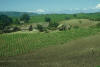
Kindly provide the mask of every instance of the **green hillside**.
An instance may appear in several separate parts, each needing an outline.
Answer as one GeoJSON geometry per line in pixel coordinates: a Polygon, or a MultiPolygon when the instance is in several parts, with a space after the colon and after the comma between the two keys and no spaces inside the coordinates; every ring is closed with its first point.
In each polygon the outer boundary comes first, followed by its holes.
{"type": "Polygon", "coordinates": [[[31,16],[37,15],[37,13],[25,12],[21,12],[9,11],[0,11],[0,15],[5,15],[13,17],[19,17],[23,15],[24,14],[29,14],[31,16]]]}

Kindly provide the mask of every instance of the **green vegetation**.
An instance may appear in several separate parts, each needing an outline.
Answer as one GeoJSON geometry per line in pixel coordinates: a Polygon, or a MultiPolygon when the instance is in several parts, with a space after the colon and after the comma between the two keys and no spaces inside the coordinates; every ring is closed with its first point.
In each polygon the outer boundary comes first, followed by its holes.
{"type": "Polygon", "coordinates": [[[30,31],[34,30],[33,29],[32,25],[30,25],[29,30],[30,31]]]}
{"type": "Polygon", "coordinates": [[[9,17],[5,15],[0,15],[0,30],[2,30],[7,26],[11,24],[12,24],[12,19],[9,17]]]}
{"type": "Polygon", "coordinates": [[[35,49],[51,45],[54,45],[63,44],[69,41],[70,40],[72,40],[80,37],[84,37],[95,34],[100,31],[100,29],[98,28],[94,28],[96,29],[89,28],[91,29],[76,29],[68,31],[58,32],[54,32],[46,34],[44,33],[23,33],[25,34],[21,33],[16,34],[18,33],[16,33],[12,34],[14,33],[10,34],[4,34],[0,35],[0,45],[1,43],[0,50],[0,56],[13,56],[22,54],[27,53],[34,50],[35,49]]]}
{"type": "Polygon", "coordinates": [[[100,17],[99,15],[100,13],[90,13],[84,14],[86,13],[72,14],[43,14],[45,15],[39,14],[40,15],[30,16],[29,14],[25,14],[25,13],[19,17],[9,17],[5,15],[0,15],[0,67],[3,65],[7,65],[7,67],[30,67],[34,65],[34,67],[92,67],[99,66],[96,64],[99,64],[100,60],[100,49],[99,51],[100,38],[99,33],[100,35],[100,17]],[[13,62],[14,59],[15,62],[13,62]],[[12,61],[10,61],[11,59],[12,61]]]}
{"type": "Polygon", "coordinates": [[[31,17],[27,14],[23,14],[20,19],[20,20],[25,22],[25,23],[29,22],[30,18],[31,17]]]}

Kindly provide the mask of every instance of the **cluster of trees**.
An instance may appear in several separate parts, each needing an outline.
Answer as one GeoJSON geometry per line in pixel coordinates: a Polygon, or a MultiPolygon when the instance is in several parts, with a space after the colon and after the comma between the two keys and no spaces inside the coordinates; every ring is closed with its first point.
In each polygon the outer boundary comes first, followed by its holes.
{"type": "MultiPolygon", "coordinates": [[[[9,26],[14,23],[19,24],[21,24],[21,22],[28,23],[30,19],[30,16],[27,14],[25,14],[23,15],[19,18],[15,19],[15,20],[14,22],[13,18],[9,17],[6,15],[0,15],[0,33],[3,32],[3,33],[7,33],[19,31],[22,30],[18,27],[17,26],[13,27],[9,26]]],[[[59,29],[61,31],[62,30],[66,30],[67,29],[66,25],[62,25],[62,26],[58,28],[59,24],[59,22],[58,24],[55,20],[54,22],[50,17],[45,17],[45,22],[49,23],[48,24],[48,26],[47,27],[43,27],[41,24],[37,24],[37,29],[41,32],[45,32],[43,31],[48,32],[48,30],[55,30],[59,29]]],[[[28,30],[30,31],[34,30],[33,29],[32,25],[30,25],[28,30]]]]}
{"type": "Polygon", "coordinates": [[[49,32],[49,30],[54,31],[52,30],[57,30],[61,31],[70,30],[72,27],[72,25],[70,25],[60,24],[55,21],[51,21],[53,20],[49,17],[45,17],[45,21],[48,23],[49,23],[47,27],[43,27],[43,26],[39,24],[37,25],[37,29],[41,32],[49,32]]]}
{"type": "MultiPolygon", "coordinates": [[[[20,21],[23,21],[24,23],[28,23],[30,19],[30,16],[27,14],[22,15],[18,20],[18,18],[14,20],[16,21],[12,20],[14,19],[6,15],[0,15],[0,33],[8,33],[13,31],[17,32],[15,31],[21,30],[17,27],[13,27],[13,29],[11,29],[10,25],[14,23],[19,24],[20,24],[20,21]]],[[[31,29],[31,28],[30,27],[30,29],[31,29]]]]}
{"type": "Polygon", "coordinates": [[[2,30],[7,26],[8,26],[13,22],[12,18],[9,17],[5,15],[0,15],[0,30],[2,30]]]}
{"type": "MultiPolygon", "coordinates": [[[[100,13],[87,14],[82,13],[78,14],[69,14],[65,15],[67,14],[57,15],[56,14],[54,15],[50,14],[52,15],[48,15],[40,16],[41,17],[45,17],[41,19],[44,19],[46,23],[47,22],[49,25],[47,27],[43,27],[43,25],[39,24],[37,25],[37,29],[41,32],[45,31],[48,32],[48,30],[55,30],[59,29],[60,31],[64,30],[71,29],[72,26],[70,25],[65,26],[67,25],[61,25],[58,23],[57,22],[61,20],[66,20],[64,19],[69,20],[74,18],[81,19],[82,18],[83,20],[83,18],[92,20],[96,21],[100,21],[100,16],[99,15],[100,13]]],[[[13,27],[13,29],[11,29],[10,25],[15,24],[29,23],[30,21],[31,20],[29,15],[28,14],[24,14],[18,18],[13,18],[6,15],[0,15],[0,34],[2,32],[6,33],[4,32],[10,32],[15,31],[15,32],[20,30],[21,29],[17,27],[13,27]]],[[[29,26],[29,31],[32,31],[33,29],[32,25],[29,26]]],[[[78,26],[74,26],[74,28],[80,28],[78,26]]],[[[81,25],[81,23],[83,22],[79,21],[81,25]]],[[[99,27],[99,23],[97,26],[99,27]]]]}

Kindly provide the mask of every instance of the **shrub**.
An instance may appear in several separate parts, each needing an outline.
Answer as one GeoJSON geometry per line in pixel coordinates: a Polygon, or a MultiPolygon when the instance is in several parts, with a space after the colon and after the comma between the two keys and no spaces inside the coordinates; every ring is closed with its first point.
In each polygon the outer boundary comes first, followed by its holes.
{"type": "Polygon", "coordinates": [[[69,17],[64,18],[67,20],[68,20],[72,19],[69,17]]]}
{"type": "Polygon", "coordinates": [[[14,21],[15,24],[20,24],[20,20],[19,19],[15,19],[15,23],[14,21]]]}
{"type": "Polygon", "coordinates": [[[32,25],[29,26],[29,31],[32,31],[33,29],[32,25]]]}
{"type": "Polygon", "coordinates": [[[73,18],[74,16],[76,19],[77,15],[78,14],[73,14],[73,18]]]}
{"type": "Polygon", "coordinates": [[[51,18],[47,17],[45,17],[45,21],[50,23],[51,22],[51,18]]]}
{"type": "Polygon", "coordinates": [[[20,18],[20,20],[26,22],[26,23],[29,22],[30,18],[31,17],[27,14],[23,14],[20,18]]]}
{"type": "Polygon", "coordinates": [[[13,30],[13,32],[16,32],[22,30],[18,27],[14,27],[13,30]]]}
{"type": "Polygon", "coordinates": [[[78,29],[79,27],[80,26],[75,26],[72,28],[78,29]]]}
{"type": "Polygon", "coordinates": [[[44,27],[42,25],[38,24],[37,27],[37,29],[41,32],[45,31],[44,30],[44,27]]]}
{"type": "Polygon", "coordinates": [[[80,19],[79,23],[82,24],[82,21],[80,19]]]}
{"type": "Polygon", "coordinates": [[[48,28],[51,30],[56,30],[59,24],[56,22],[50,22],[48,28]]]}
{"type": "Polygon", "coordinates": [[[0,15],[0,30],[2,30],[7,26],[8,26],[13,23],[13,22],[12,18],[11,18],[6,15],[0,15]]]}
{"type": "Polygon", "coordinates": [[[8,26],[4,28],[3,31],[5,33],[9,33],[13,32],[13,28],[12,28],[8,26]]]}

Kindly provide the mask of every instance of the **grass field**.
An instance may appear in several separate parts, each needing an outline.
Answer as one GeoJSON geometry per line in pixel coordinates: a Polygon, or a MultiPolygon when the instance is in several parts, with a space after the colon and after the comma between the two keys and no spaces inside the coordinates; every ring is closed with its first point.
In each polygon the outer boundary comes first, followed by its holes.
{"type": "Polygon", "coordinates": [[[1,43],[0,48],[0,56],[12,56],[19,55],[25,53],[27,53],[35,49],[43,47],[50,45],[54,45],[63,44],[69,41],[70,40],[72,40],[80,37],[84,37],[90,35],[96,34],[99,30],[100,29],[78,29],[74,30],[60,32],[56,32],[46,33],[48,34],[44,33],[20,33],[16,34],[18,33],[6,34],[0,35],[0,45],[1,43]]]}
{"type": "MultiPolygon", "coordinates": [[[[18,32],[2,34],[0,34],[0,67],[94,67],[99,66],[100,58],[99,59],[100,53],[99,47],[100,41],[100,28],[95,28],[97,27],[91,28],[89,27],[92,26],[93,26],[100,22],[98,21],[91,21],[87,19],[72,19],[70,20],[65,20],[58,23],[63,24],[70,24],[74,26],[79,26],[79,28],[77,29],[72,28],[71,30],[63,31],[53,31],[48,33],[40,32],[33,32],[35,31],[28,32],[30,31],[22,32],[23,31],[18,32]],[[80,22],[81,20],[81,24],[80,22]]],[[[31,24],[35,24],[37,23],[33,23],[31,24]]],[[[44,22],[43,24],[45,24],[44,22]]],[[[28,25],[27,23],[26,25],[28,25]]]]}
{"type": "MultiPolygon", "coordinates": [[[[69,24],[73,26],[79,26],[79,28],[87,28],[91,26],[96,25],[98,23],[100,23],[100,21],[92,21],[88,19],[72,19],[68,20],[59,21],[56,23],[68,25],[69,24]]],[[[37,22],[39,23],[36,22],[27,24],[20,25],[19,27],[23,27],[23,26],[24,25],[24,27],[28,27],[31,25],[34,27],[32,28],[36,28],[38,23],[39,24],[40,24],[44,26],[45,27],[46,26],[47,27],[49,23],[47,22],[41,21],[43,22],[37,22]]],[[[38,21],[39,21],[39,20],[38,19],[38,21]]]]}
{"type": "MultiPolygon", "coordinates": [[[[8,47],[2,48],[4,48],[5,52],[2,51],[6,57],[1,57],[0,62],[1,60],[0,65],[0,67],[29,67],[27,66],[32,67],[95,67],[100,65],[100,46],[99,48],[100,44],[100,33],[97,34],[93,33],[87,33],[90,31],[86,32],[85,30],[84,33],[89,34],[87,35],[82,34],[84,32],[82,30],[79,37],[79,34],[75,35],[77,36],[74,35],[74,37],[72,35],[70,36],[74,38],[71,38],[72,39],[73,39],[77,37],[77,39],[75,40],[71,40],[70,42],[66,43],[68,41],[67,38],[67,37],[70,38],[66,35],[66,39],[60,39],[60,42],[56,39],[57,40],[51,40],[53,41],[50,40],[46,41],[47,40],[46,38],[45,43],[43,46],[43,44],[39,45],[39,43],[36,47],[35,43],[34,46],[30,45],[30,47],[27,40],[28,43],[26,43],[26,39],[24,42],[20,39],[22,42],[21,44],[18,40],[18,43],[20,43],[20,45],[16,44],[14,45],[13,43],[12,49],[10,44],[8,49],[8,47]],[[24,52],[30,49],[35,51],[33,51],[28,53],[26,53],[24,52]],[[16,47],[19,51],[18,55],[16,55],[17,49],[16,51],[16,47]],[[44,47],[46,45],[51,45],[52,43],[52,46],[46,47],[44,47]],[[35,47],[40,48],[38,47],[42,47],[41,49],[35,49],[35,47]],[[10,52],[11,57],[7,57],[9,54],[10,52]],[[24,54],[22,56],[21,52],[22,50],[24,54]],[[58,43],[62,43],[63,44],[58,45],[58,43]],[[48,41],[48,44],[45,44],[47,43],[48,41]],[[11,50],[9,50],[10,47],[11,50]],[[92,36],[87,36],[90,35],[92,36]],[[17,56],[12,56],[15,55],[17,56]],[[93,35],[94,34],[96,35],[93,35]]],[[[51,36],[50,35],[52,34],[52,36],[55,34],[58,36],[55,38],[61,37],[56,33],[51,33],[51,34],[50,33],[48,40],[51,36]]],[[[64,34],[67,32],[59,32],[60,34],[64,34]]],[[[26,36],[26,33],[25,35],[21,35],[20,38],[26,36]]],[[[17,36],[16,38],[17,40],[17,37],[19,38],[17,35],[19,34],[15,34],[17,36]]],[[[8,34],[8,37],[12,35],[11,33],[9,36],[8,34]]],[[[78,29],[77,34],[79,31],[78,29]]],[[[43,38],[41,41],[44,40],[43,38]]],[[[6,43],[8,41],[7,39],[6,43]]],[[[4,34],[3,37],[5,36],[4,34]]],[[[92,29],[91,31],[93,31],[92,29]]],[[[75,32],[73,33],[75,34],[75,32]]],[[[37,39],[36,37],[35,39],[37,39]]],[[[36,42],[38,43],[40,42],[36,42]]],[[[42,43],[44,43],[43,41],[42,43]]],[[[96,29],[95,30],[96,32],[96,29]]],[[[63,36],[65,37],[64,35],[63,36]]]]}
{"type": "Polygon", "coordinates": [[[72,19],[70,20],[66,20],[59,22],[59,23],[68,25],[69,24],[73,26],[79,26],[81,28],[87,28],[91,26],[96,25],[98,23],[100,23],[100,21],[92,21],[88,19],[72,19]]]}

